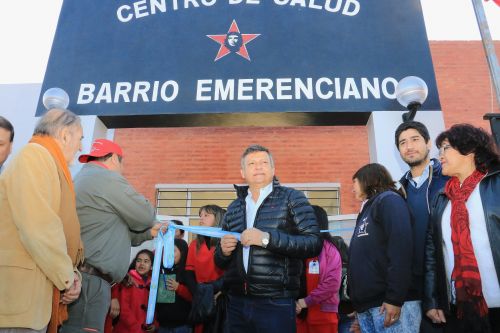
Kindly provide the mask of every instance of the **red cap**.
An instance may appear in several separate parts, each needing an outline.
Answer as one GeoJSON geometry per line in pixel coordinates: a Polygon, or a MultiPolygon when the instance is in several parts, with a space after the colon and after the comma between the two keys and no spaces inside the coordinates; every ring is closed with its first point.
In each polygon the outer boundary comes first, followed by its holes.
{"type": "Polygon", "coordinates": [[[102,157],[110,153],[115,153],[120,156],[123,156],[123,152],[119,145],[109,140],[105,139],[98,139],[93,142],[90,153],[81,155],[78,160],[82,163],[87,163],[89,157],[102,157]]]}

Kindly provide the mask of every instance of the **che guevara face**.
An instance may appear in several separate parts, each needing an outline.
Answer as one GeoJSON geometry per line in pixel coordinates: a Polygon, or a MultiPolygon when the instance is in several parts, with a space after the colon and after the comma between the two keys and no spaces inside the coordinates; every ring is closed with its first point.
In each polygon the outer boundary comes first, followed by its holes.
{"type": "Polygon", "coordinates": [[[233,52],[238,52],[242,45],[242,39],[241,35],[237,32],[231,32],[227,34],[225,42],[225,46],[233,52]]]}

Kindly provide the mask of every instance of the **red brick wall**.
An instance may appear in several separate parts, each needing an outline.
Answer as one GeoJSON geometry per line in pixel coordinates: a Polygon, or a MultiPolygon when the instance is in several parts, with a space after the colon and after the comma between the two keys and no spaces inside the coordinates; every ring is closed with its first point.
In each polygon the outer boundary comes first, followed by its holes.
{"type": "MultiPolygon", "coordinates": [[[[239,159],[242,152],[249,144],[258,143],[268,147],[273,152],[276,163],[276,173],[283,183],[336,182],[341,183],[341,214],[356,213],[359,207],[351,192],[351,176],[358,168],[369,162],[368,144],[366,127],[362,126],[354,127],[297,127],[263,128],[259,127],[235,128],[172,128],[150,129],[120,129],[115,131],[115,139],[123,148],[126,155],[125,162],[125,175],[136,188],[154,203],[155,183],[240,183],[239,159]]],[[[489,129],[489,122],[482,120],[483,114],[491,112],[500,112],[498,109],[491,109],[491,105],[496,106],[496,101],[492,99],[488,68],[481,42],[431,42],[431,49],[446,127],[462,121],[489,129]]],[[[497,43],[497,53],[500,53],[500,43],[497,43]]]]}
{"type": "Polygon", "coordinates": [[[154,186],[159,183],[242,183],[239,170],[240,157],[244,149],[250,144],[257,143],[268,147],[274,155],[277,176],[284,183],[333,182],[341,183],[341,212],[351,213],[356,211],[358,205],[354,200],[351,191],[351,177],[356,170],[369,161],[367,134],[365,126],[356,127],[308,127],[266,128],[262,127],[242,128],[173,128],[116,130],[115,139],[123,147],[125,156],[125,175],[138,191],[144,194],[153,202],[155,193],[154,186]]]}
{"type": "MultiPolygon", "coordinates": [[[[470,123],[490,131],[489,121],[483,120],[484,113],[500,113],[489,76],[489,70],[483,46],[480,41],[462,41],[458,42],[444,41],[436,41],[430,43],[440,99],[446,127],[450,126],[456,123],[470,123]]],[[[500,55],[500,42],[496,42],[496,53],[500,55]]]]}

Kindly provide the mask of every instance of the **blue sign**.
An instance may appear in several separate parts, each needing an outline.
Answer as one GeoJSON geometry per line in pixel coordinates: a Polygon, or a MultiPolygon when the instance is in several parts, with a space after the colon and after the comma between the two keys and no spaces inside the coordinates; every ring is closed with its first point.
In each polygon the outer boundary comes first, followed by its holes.
{"type": "MultiPolygon", "coordinates": [[[[400,79],[409,75],[421,77],[428,84],[429,96],[422,109],[439,110],[440,106],[426,32],[419,0],[136,0],[96,0],[90,1],[64,0],[42,90],[61,86],[70,96],[70,109],[80,115],[119,116],[153,116],[228,113],[238,114],[243,113],[365,113],[380,110],[403,110],[395,98],[395,86],[400,79]]],[[[45,111],[40,100],[37,116],[45,111]]]]}

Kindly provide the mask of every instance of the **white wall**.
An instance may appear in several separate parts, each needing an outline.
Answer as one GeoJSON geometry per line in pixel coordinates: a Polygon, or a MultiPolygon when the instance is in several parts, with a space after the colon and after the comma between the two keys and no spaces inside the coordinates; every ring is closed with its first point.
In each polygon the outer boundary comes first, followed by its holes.
{"type": "MultiPolygon", "coordinates": [[[[11,156],[29,141],[32,135],[35,126],[36,120],[34,116],[41,87],[41,84],[0,84],[0,101],[2,102],[2,106],[0,106],[0,114],[9,120],[13,124],[15,133],[13,149],[11,156]]],[[[10,158],[6,161],[6,165],[9,162],[10,158]]]]}
{"type": "MultiPolygon", "coordinates": [[[[40,93],[41,84],[0,84],[0,100],[3,104],[0,108],[0,114],[9,120],[14,125],[15,136],[12,154],[4,165],[7,165],[12,157],[30,140],[38,118],[34,117],[40,93]]],[[[95,116],[81,116],[84,138],[82,141],[82,153],[86,153],[90,151],[90,147],[93,140],[99,138],[107,138],[112,140],[114,135],[114,130],[108,130],[104,124],[95,116]]],[[[72,174],[75,175],[80,169],[82,165],[76,160],[78,154],[70,168],[72,174]]]]}

